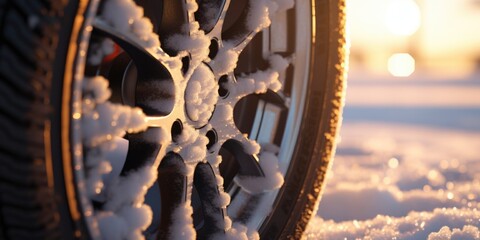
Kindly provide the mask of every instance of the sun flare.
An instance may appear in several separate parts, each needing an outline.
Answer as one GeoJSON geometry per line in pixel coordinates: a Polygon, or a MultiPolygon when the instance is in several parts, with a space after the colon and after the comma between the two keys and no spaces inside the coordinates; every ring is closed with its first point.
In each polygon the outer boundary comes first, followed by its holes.
{"type": "Polygon", "coordinates": [[[408,36],[413,34],[419,29],[421,22],[420,10],[418,6],[415,1],[411,0],[391,0],[388,8],[386,12],[386,26],[388,27],[389,31],[396,35],[404,36],[408,36]]]}
{"type": "Polygon", "coordinates": [[[391,56],[388,61],[388,70],[393,76],[398,77],[407,77],[411,75],[415,70],[415,60],[410,54],[406,53],[396,53],[391,56]]]}

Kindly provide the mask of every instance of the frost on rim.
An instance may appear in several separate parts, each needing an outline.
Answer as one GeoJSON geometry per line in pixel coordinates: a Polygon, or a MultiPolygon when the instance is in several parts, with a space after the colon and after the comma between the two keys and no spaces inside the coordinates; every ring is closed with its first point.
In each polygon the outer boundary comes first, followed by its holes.
{"type": "MultiPolygon", "coordinates": [[[[279,91],[282,87],[278,74],[289,66],[289,60],[275,54],[269,57],[270,68],[247,74],[241,74],[237,77],[233,74],[240,53],[256,33],[270,25],[270,17],[278,11],[283,11],[293,6],[293,0],[250,0],[246,25],[248,33],[238,39],[222,40],[218,31],[204,32],[193,16],[199,7],[195,1],[188,0],[184,7],[189,19],[181,32],[168,37],[161,45],[157,34],[153,32],[154,25],[144,15],[144,10],[131,0],[107,0],[93,25],[107,36],[91,44],[88,56],[88,64],[99,65],[108,56],[126,44],[142,50],[147,59],[154,58],[174,82],[151,80],[136,86],[137,91],[148,93],[136,98],[143,109],[109,102],[111,91],[108,85],[108,80],[100,76],[84,78],[82,89],[82,112],[81,123],[88,196],[93,202],[100,203],[93,214],[104,239],[143,239],[146,230],[149,237],[156,237],[156,228],[147,229],[152,222],[158,222],[159,216],[152,208],[159,207],[144,203],[147,190],[156,182],[158,169],[166,155],[181,159],[181,176],[186,179],[184,193],[186,200],[177,203],[172,211],[171,225],[166,236],[177,239],[192,239],[197,235],[192,217],[195,207],[190,198],[195,194],[192,187],[199,182],[213,187],[217,193],[208,197],[212,208],[221,210],[221,214],[213,216],[215,229],[213,237],[220,239],[259,239],[259,233],[238,223],[232,223],[225,210],[230,202],[230,197],[223,189],[224,180],[220,173],[219,165],[222,161],[219,151],[224,144],[237,144],[245,154],[252,156],[263,171],[259,176],[236,176],[235,181],[246,193],[257,194],[279,188],[283,183],[274,146],[262,149],[256,141],[251,140],[236,127],[233,117],[233,110],[238,101],[248,95],[279,91]],[[157,156],[131,171],[123,172],[130,141],[135,138],[124,138],[125,134],[141,133],[142,140],[162,147],[157,156]],[[209,48],[214,40],[218,45],[218,53],[212,55],[209,48]],[[162,50],[163,45],[177,53],[171,56],[162,50]],[[219,87],[228,92],[226,96],[219,96],[219,87]],[[218,84],[220,77],[226,77],[228,81],[218,84]],[[151,111],[162,113],[163,116],[150,115],[151,111]],[[184,59],[188,59],[188,65],[184,65],[184,59]],[[158,94],[165,98],[157,100],[158,94]],[[149,131],[152,127],[160,131],[149,131]],[[213,132],[216,138],[209,137],[213,132]]],[[[209,21],[203,28],[221,29],[224,21],[209,21]]],[[[221,11],[221,16],[225,16],[226,8],[221,11]]],[[[135,50],[124,50],[130,54],[135,50]]],[[[140,64],[137,71],[143,71],[140,64]]]]}

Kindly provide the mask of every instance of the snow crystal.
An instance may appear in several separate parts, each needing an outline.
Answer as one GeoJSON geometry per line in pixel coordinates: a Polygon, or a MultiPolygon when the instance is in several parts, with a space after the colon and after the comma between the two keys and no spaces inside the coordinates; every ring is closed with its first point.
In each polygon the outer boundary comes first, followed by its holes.
{"type": "Polygon", "coordinates": [[[262,152],[259,156],[260,161],[259,162],[265,176],[263,177],[237,176],[234,180],[244,191],[255,194],[270,190],[277,189],[282,186],[283,182],[284,182],[283,175],[280,173],[278,165],[278,158],[272,153],[266,152],[262,152]]]}

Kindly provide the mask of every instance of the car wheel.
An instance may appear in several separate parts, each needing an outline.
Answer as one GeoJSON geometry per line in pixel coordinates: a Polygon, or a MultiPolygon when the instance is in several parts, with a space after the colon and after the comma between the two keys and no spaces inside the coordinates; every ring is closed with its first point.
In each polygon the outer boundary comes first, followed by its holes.
{"type": "Polygon", "coordinates": [[[2,0],[0,4],[0,127],[0,238],[4,239],[129,239],[256,238],[269,239],[300,238],[318,203],[335,148],[335,139],[341,119],[348,48],[345,37],[345,2],[341,0],[290,1],[188,0],[136,0],[44,1],[2,0]]]}

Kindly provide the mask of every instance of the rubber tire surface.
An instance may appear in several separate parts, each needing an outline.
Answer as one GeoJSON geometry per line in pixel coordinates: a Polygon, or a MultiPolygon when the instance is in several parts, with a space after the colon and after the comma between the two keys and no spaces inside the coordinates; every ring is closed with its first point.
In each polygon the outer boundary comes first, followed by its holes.
{"type": "Polygon", "coordinates": [[[289,169],[285,177],[285,182],[280,191],[271,213],[260,229],[261,239],[301,239],[309,221],[316,212],[325,183],[325,178],[330,166],[335,151],[336,137],[340,123],[344,99],[346,68],[348,49],[346,37],[346,6],[345,0],[312,0],[312,43],[310,69],[306,95],[306,101],[298,138],[289,169]]]}
{"type": "MultiPolygon", "coordinates": [[[[90,238],[75,200],[75,180],[70,178],[68,152],[68,142],[62,141],[69,131],[62,121],[62,114],[69,114],[69,108],[65,109],[65,89],[70,89],[65,79],[69,65],[68,50],[77,40],[72,38],[76,33],[74,21],[79,19],[80,2],[56,0],[0,0],[0,239],[55,239],[90,238]]],[[[292,165],[274,206],[275,210],[260,229],[261,239],[299,239],[316,208],[333,152],[343,98],[345,49],[345,0],[312,0],[316,14],[312,55],[305,110],[292,165]]]]}
{"type": "Polygon", "coordinates": [[[70,45],[71,31],[79,6],[77,1],[47,0],[0,0],[0,239],[59,239],[88,238],[80,217],[77,213],[79,209],[75,202],[73,181],[67,181],[68,171],[63,171],[65,163],[62,157],[62,147],[61,134],[69,132],[61,128],[61,107],[62,103],[67,50],[70,45]]]}

